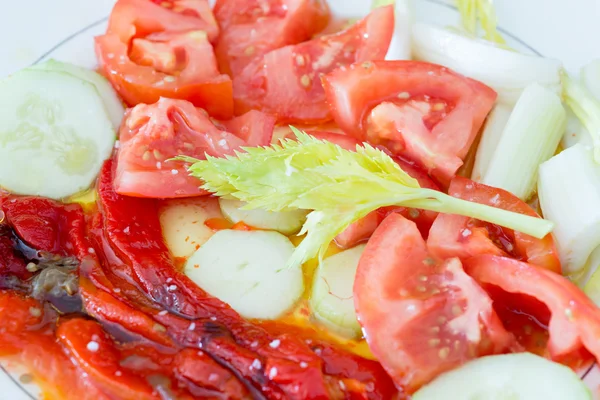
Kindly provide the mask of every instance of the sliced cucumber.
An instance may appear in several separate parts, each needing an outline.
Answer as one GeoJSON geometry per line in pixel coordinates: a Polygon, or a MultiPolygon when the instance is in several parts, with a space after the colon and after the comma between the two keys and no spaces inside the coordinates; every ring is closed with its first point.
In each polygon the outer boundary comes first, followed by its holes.
{"type": "Polygon", "coordinates": [[[93,182],[104,160],[110,156],[115,139],[115,133],[100,96],[94,85],[63,72],[24,70],[0,81],[0,186],[17,194],[37,195],[57,199],[63,198],[87,189],[93,182]]]}
{"type": "Polygon", "coordinates": [[[209,197],[201,197],[182,200],[173,200],[167,201],[165,205],[160,211],[160,220],[165,241],[173,256],[187,258],[202,246],[215,232],[204,223],[208,220],[215,218],[222,218],[217,199],[209,197]]]}
{"type": "Polygon", "coordinates": [[[278,231],[287,235],[293,234],[298,232],[306,219],[307,212],[304,210],[295,210],[276,212],[267,211],[258,209],[248,210],[241,209],[245,204],[244,202],[219,198],[220,207],[225,217],[234,223],[243,222],[248,225],[259,229],[272,230],[278,231]]]}
{"type": "Polygon", "coordinates": [[[567,367],[529,353],[519,353],[484,357],[470,362],[459,368],[441,375],[428,385],[422,388],[413,395],[413,400],[541,400],[592,400],[591,394],[585,385],[573,371],[567,367]]]}
{"type": "Polygon", "coordinates": [[[208,293],[227,303],[243,317],[253,319],[276,319],[292,308],[304,291],[303,274],[301,268],[287,269],[285,267],[295,248],[288,238],[277,232],[224,230],[216,233],[197,251],[189,259],[185,267],[185,274],[208,293]]]}
{"type": "Polygon", "coordinates": [[[361,327],[358,322],[354,306],[353,289],[356,272],[360,258],[366,245],[360,245],[329,257],[325,259],[315,272],[310,301],[310,306],[313,316],[319,321],[333,331],[349,338],[357,338],[361,336],[361,327]]]}
{"type": "Polygon", "coordinates": [[[88,82],[94,85],[100,95],[105,106],[106,110],[115,130],[118,130],[124,114],[124,107],[116,92],[112,87],[108,80],[94,71],[67,63],[65,63],[51,59],[43,63],[37,64],[31,67],[34,69],[49,71],[63,72],[88,82]]]}

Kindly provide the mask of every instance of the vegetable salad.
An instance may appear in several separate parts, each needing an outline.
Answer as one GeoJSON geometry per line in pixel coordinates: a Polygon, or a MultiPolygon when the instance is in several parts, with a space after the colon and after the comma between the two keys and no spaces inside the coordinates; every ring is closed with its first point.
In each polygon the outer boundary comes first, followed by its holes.
{"type": "Polygon", "coordinates": [[[0,80],[0,355],[26,366],[48,399],[415,399],[592,399],[600,389],[584,385],[581,376],[600,360],[600,212],[600,60],[592,61],[577,74],[565,71],[560,61],[522,54],[510,48],[498,30],[492,0],[458,0],[462,26],[440,27],[414,21],[410,0],[374,1],[370,13],[348,21],[332,15],[325,0],[216,0],[117,0],[106,33],[95,38],[98,72],[51,59],[0,80]]]}

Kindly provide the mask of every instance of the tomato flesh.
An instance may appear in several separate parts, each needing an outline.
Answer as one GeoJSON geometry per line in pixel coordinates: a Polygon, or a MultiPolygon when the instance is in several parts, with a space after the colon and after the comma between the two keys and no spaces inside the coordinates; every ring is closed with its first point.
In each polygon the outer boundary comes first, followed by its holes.
{"type": "MultiPolygon", "coordinates": [[[[481,254],[504,255],[510,255],[520,260],[560,273],[561,267],[557,251],[551,233],[541,239],[494,225],[481,222],[471,218],[456,215],[440,214],[435,221],[430,231],[428,245],[433,254],[440,258],[459,257],[462,261],[481,254]]],[[[501,189],[491,187],[460,177],[456,177],[451,182],[448,193],[452,196],[477,203],[483,204],[534,217],[541,218],[531,207],[514,195],[501,189]]]]}
{"type": "Polygon", "coordinates": [[[505,257],[489,255],[481,255],[465,261],[465,271],[484,287],[497,287],[510,294],[527,295],[546,305],[547,309],[537,309],[529,310],[532,315],[543,321],[547,319],[546,310],[551,314],[547,323],[549,336],[547,346],[551,358],[559,361],[570,358],[575,353],[575,359],[581,359],[581,351],[586,348],[596,359],[600,359],[600,345],[597,339],[600,334],[600,310],[578,287],[562,276],[546,269],[505,257]]]}
{"type": "Polygon", "coordinates": [[[151,35],[145,38],[137,38],[133,40],[130,53],[127,43],[122,42],[117,35],[111,34],[96,37],[96,53],[102,70],[113,86],[128,105],[133,106],[141,103],[151,104],[163,97],[188,100],[196,106],[205,108],[213,117],[226,119],[231,117],[233,112],[232,87],[231,79],[218,71],[213,51],[205,33],[201,31],[191,31],[191,32],[151,35]]]}
{"type": "Polygon", "coordinates": [[[456,258],[444,261],[433,258],[428,251],[425,242],[415,224],[398,214],[391,214],[379,226],[369,241],[359,263],[354,288],[355,307],[366,338],[373,353],[399,386],[411,393],[440,374],[476,357],[507,351],[513,344],[514,338],[505,330],[492,307],[492,301],[482,288],[464,272],[460,261],[456,258]]]}
{"type": "Polygon", "coordinates": [[[321,81],[321,76],[337,68],[359,62],[370,60],[381,60],[385,57],[393,32],[394,17],[392,6],[375,9],[370,15],[344,31],[331,35],[323,36],[303,43],[274,50],[256,59],[242,71],[240,75],[234,77],[234,97],[237,113],[253,109],[257,109],[277,115],[279,122],[300,122],[310,124],[324,122],[330,120],[331,116],[321,81]]]}
{"type": "Polygon", "coordinates": [[[325,2],[320,0],[217,0],[214,8],[214,12],[222,31],[215,49],[221,70],[226,72],[233,76],[238,75],[252,60],[280,47],[296,44],[307,40],[326,25],[329,19],[329,10],[325,2]]]}
{"type": "Polygon", "coordinates": [[[483,84],[460,75],[442,66],[416,61],[376,61],[371,63],[354,64],[348,68],[337,70],[323,77],[323,85],[335,120],[344,131],[366,141],[386,146],[393,154],[402,156],[418,163],[445,185],[453,177],[465,158],[496,98],[496,92],[483,84]]]}
{"type": "Polygon", "coordinates": [[[150,105],[139,105],[127,112],[120,134],[120,145],[114,185],[119,194],[143,197],[172,198],[203,195],[207,193],[200,189],[201,182],[196,178],[189,176],[185,163],[169,161],[173,157],[181,155],[204,159],[206,154],[216,157],[227,155],[234,155],[234,151],[245,145],[269,145],[274,124],[274,119],[259,112],[239,117],[222,124],[237,131],[239,137],[216,126],[204,110],[198,109],[186,101],[161,98],[157,103],[150,105]]]}
{"type": "Polygon", "coordinates": [[[122,43],[128,43],[134,37],[143,37],[153,33],[166,32],[205,31],[211,41],[215,40],[219,33],[219,28],[207,0],[118,0],[111,13],[107,33],[117,35],[122,43]]]}

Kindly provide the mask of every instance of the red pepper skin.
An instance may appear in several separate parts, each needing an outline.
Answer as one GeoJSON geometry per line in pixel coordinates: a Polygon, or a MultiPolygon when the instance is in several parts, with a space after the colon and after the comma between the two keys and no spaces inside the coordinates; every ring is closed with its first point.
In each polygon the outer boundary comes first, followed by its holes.
{"type": "MultiPolygon", "coordinates": [[[[121,196],[115,193],[112,184],[112,161],[108,160],[104,165],[98,182],[99,210],[102,215],[104,235],[118,261],[113,257],[107,257],[108,265],[116,264],[129,266],[130,270],[128,274],[151,300],[169,312],[165,315],[155,315],[154,319],[164,325],[176,342],[187,347],[201,347],[220,362],[229,365],[262,392],[266,398],[313,399],[332,399],[330,384],[333,377],[327,376],[322,359],[302,341],[289,335],[273,336],[263,329],[246,321],[227,305],[219,300],[210,296],[177,270],[163,239],[158,213],[158,204],[156,200],[121,196]],[[278,346],[269,345],[276,339],[280,340],[278,346]],[[196,325],[193,330],[188,329],[192,322],[196,325]]],[[[341,375],[340,379],[360,380],[366,378],[364,385],[356,390],[368,398],[384,398],[387,392],[367,391],[371,384],[387,388],[392,383],[380,368],[381,374],[364,375],[359,378],[341,375]]],[[[350,370],[345,370],[347,375],[353,375],[350,370]]]]}

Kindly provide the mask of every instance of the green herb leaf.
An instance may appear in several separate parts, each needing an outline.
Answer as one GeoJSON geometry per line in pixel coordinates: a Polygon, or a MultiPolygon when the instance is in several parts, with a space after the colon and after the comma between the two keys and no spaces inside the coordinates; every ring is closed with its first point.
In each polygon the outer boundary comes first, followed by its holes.
{"type": "Polygon", "coordinates": [[[355,152],[346,150],[332,143],[319,140],[292,127],[298,140],[286,139],[269,147],[245,148],[234,157],[217,158],[211,157],[201,161],[183,157],[178,159],[193,163],[189,168],[190,174],[204,181],[202,188],[221,196],[240,200],[248,203],[246,207],[277,211],[288,209],[301,209],[312,210],[300,234],[307,234],[290,260],[288,266],[295,267],[316,256],[322,257],[332,239],[352,223],[381,207],[393,205],[411,207],[469,216],[517,230],[539,238],[543,237],[552,230],[553,224],[548,221],[458,199],[437,191],[420,187],[417,181],[401,169],[397,163],[385,153],[367,144],[357,147],[355,152]]]}

